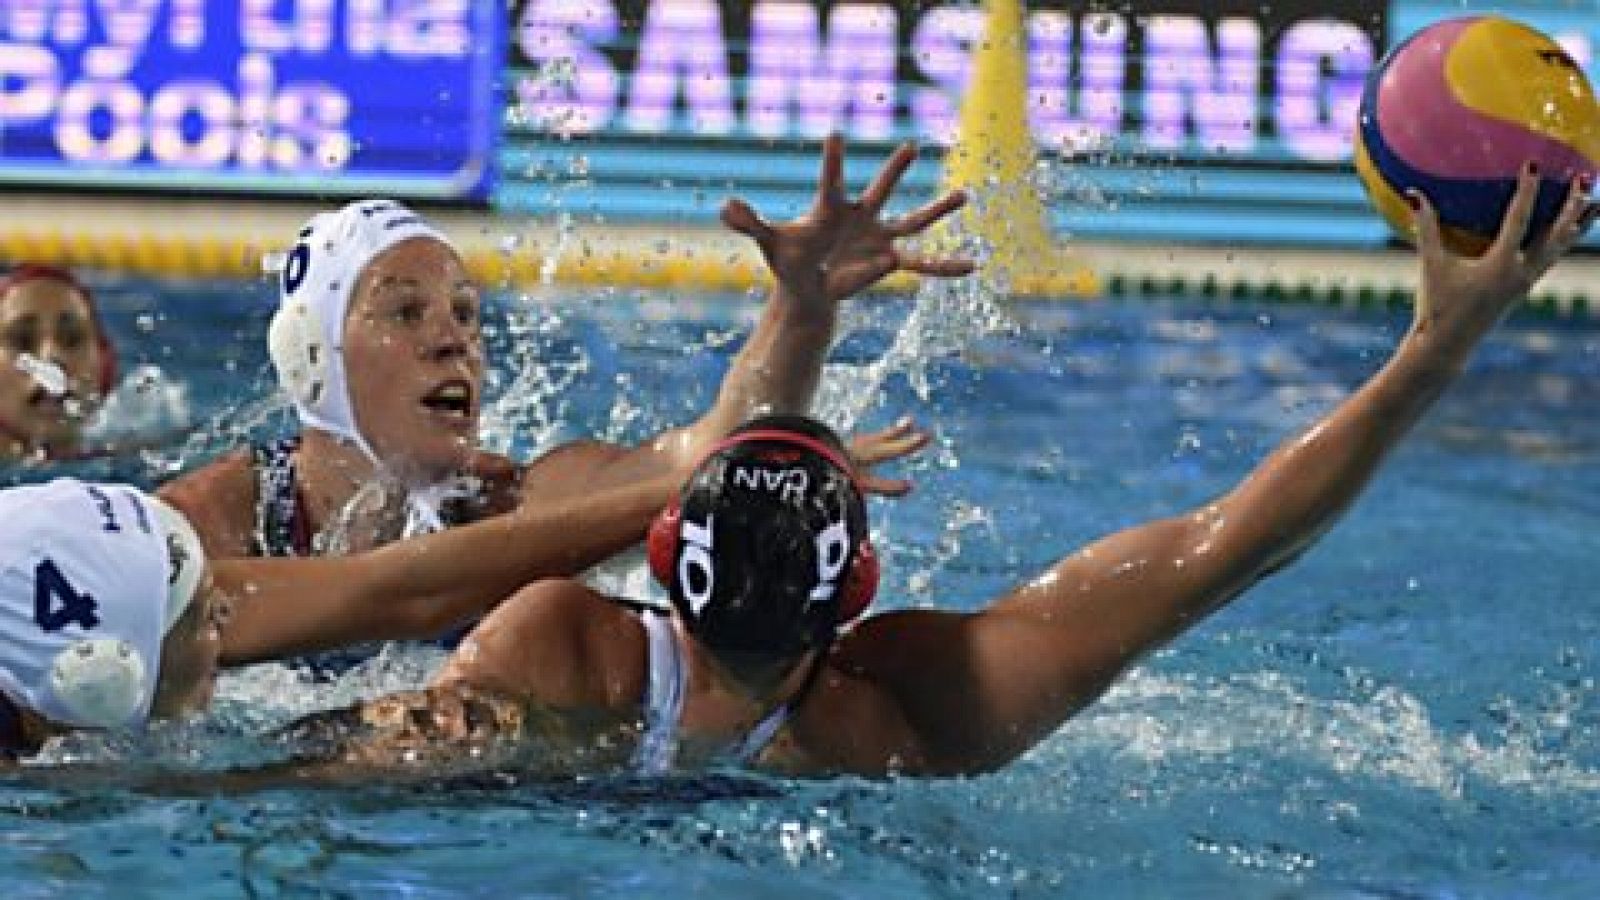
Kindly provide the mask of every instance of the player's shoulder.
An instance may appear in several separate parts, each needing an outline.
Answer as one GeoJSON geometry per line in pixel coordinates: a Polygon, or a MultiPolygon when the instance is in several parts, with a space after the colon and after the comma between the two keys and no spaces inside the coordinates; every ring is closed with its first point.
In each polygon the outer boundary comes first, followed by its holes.
{"type": "Polygon", "coordinates": [[[520,694],[528,699],[558,707],[612,708],[621,705],[637,705],[643,667],[642,630],[635,612],[573,579],[547,579],[524,587],[478,624],[449,664],[456,680],[520,694]]]}
{"type": "Polygon", "coordinates": [[[198,510],[210,507],[253,506],[259,489],[259,482],[254,452],[247,448],[233,451],[164,483],[156,491],[157,496],[192,516],[198,510]]]}
{"type": "Polygon", "coordinates": [[[208,553],[217,557],[234,557],[247,555],[250,535],[254,527],[259,487],[254,454],[249,448],[232,452],[163,484],[155,492],[157,497],[182,513],[198,532],[208,553]]]}

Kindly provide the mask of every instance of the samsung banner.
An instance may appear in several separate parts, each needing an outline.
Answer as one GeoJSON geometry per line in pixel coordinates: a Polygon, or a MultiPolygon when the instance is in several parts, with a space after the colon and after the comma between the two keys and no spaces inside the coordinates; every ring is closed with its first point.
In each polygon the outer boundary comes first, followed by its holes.
{"type": "MultiPolygon", "coordinates": [[[[912,138],[943,145],[951,140],[975,45],[984,35],[984,11],[976,4],[699,0],[526,0],[516,9],[512,63],[527,68],[515,82],[515,98],[533,126],[566,135],[616,133],[783,138],[820,136],[834,129],[867,141],[912,138]]],[[[1113,4],[1100,12],[1088,4],[1031,5],[1026,20],[1031,89],[1027,106],[1035,135],[1045,147],[1086,148],[1124,139],[1155,152],[1326,162],[1348,158],[1349,128],[1364,76],[1381,50],[1382,3],[1177,2],[1113,4]]]]}
{"type": "MultiPolygon", "coordinates": [[[[611,217],[712,219],[721,196],[733,190],[783,211],[803,203],[812,178],[815,138],[837,129],[876,159],[887,142],[910,138],[937,149],[952,141],[976,46],[985,36],[982,3],[888,0],[520,0],[512,5],[508,122],[496,202],[509,209],[535,212],[564,204],[611,217]]],[[[1392,237],[1368,204],[1349,164],[1363,81],[1390,45],[1430,20],[1493,10],[1549,31],[1590,68],[1600,15],[1593,0],[1515,3],[1259,0],[1121,0],[1117,2],[1023,3],[1029,71],[1025,113],[1045,163],[1041,187],[1061,231],[1081,236],[1152,239],[1377,244],[1392,237]]],[[[926,194],[938,174],[935,160],[913,169],[910,187],[926,194]]]]}
{"type": "MultiPolygon", "coordinates": [[[[729,183],[770,206],[801,203],[812,178],[814,139],[837,129],[879,157],[885,143],[910,138],[937,149],[953,141],[976,47],[984,39],[985,15],[980,4],[782,0],[523,0],[513,6],[508,100],[512,105],[497,203],[533,212],[555,201],[583,204],[615,217],[710,217],[729,183]],[[551,188],[563,154],[581,154],[588,197],[561,196],[551,188]],[[712,146],[717,150],[695,167],[689,158],[712,146]],[[628,152],[642,143],[652,146],[649,155],[628,152]]],[[[1029,70],[1027,95],[1020,100],[1042,155],[1052,167],[1052,211],[1066,232],[1135,237],[1217,237],[1324,241],[1331,222],[1345,240],[1375,240],[1383,235],[1348,168],[1353,124],[1364,78],[1383,51],[1386,3],[1376,0],[1343,3],[1137,0],[1112,4],[1026,4],[1024,34],[1029,70]]],[[[910,177],[926,191],[938,168],[928,161],[910,177]]]]}
{"type": "Polygon", "coordinates": [[[410,197],[471,198],[487,190],[499,112],[496,88],[505,42],[505,11],[502,4],[459,0],[6,0],[0,4],[0,183],[316,193],[382,193],[410,197]]]}

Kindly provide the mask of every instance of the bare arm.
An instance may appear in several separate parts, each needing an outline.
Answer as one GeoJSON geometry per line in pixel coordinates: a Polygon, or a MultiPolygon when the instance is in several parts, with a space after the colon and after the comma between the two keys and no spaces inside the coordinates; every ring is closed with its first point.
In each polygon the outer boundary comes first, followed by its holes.
{"type": "Polygon", "coordinates": [[[727,432],[758,413],[808,413],[834,334],[840,302],[898,270],[939,277],[963,276],[974,269],[970,260],[920,257],[904,253],[895,246],[898,239],[916,236],[966,202],[963,194],[951,193],[896,219],[880,219],[897,183],[916,158],[916,149],[908,144],[898,148],[857,201],[847,198],[843,173],[844,143],[837,135],[826,140],[816,200],[810,210],[792,222],[776,224],[766,221],[741,200],[731,199],[722,210],[723,223],[757,242],[776,282],[755,329],[735,357],[711,408],[694,424],[666,432],[632,450],[591,451],[565,460],[564,470],[586,469],[565,488],[535,474],[528,479],[524,497],[550,498],[550,491],[595,489],[671,470],[683,476],[727,432]]]}
{"type": "Polygon", "coordinates": [[[235,665],[317,651],[367,640],[429,638],[488,610],[526,583],[542,578],[577,573],[641,540],[652,516],[666,504],[678,486],[674,478],[659,477],[559,505],[528,506],[466,526],[388,545],[358,556],[291,560],[247,559],[219,560],[211,563],[212,582],[233,607],[223,633],[222,664],[235,665]]]}
{"type": "Polygon", "coordinates": [[[1522,250],[1538,180],[1524,176],[1494,245],[1481,259],[1455,258],[1443,249],[1433,208],[1418,197],[1418,239],[1423,275],[1412,326],[1384,367],[1320,423],[1279,447],[1230,493],[1188,514],[1135,527],[1093,543],[976,616],[913,612],[873,622],[841,650],[842,662],[885,686],[905,710],[914,750],[936,772],[993,768],[1020,754],[1102,693],[1126,668],[1293,559],[1325,532],[1359,495],[1384,459],[1459,373],[1473,349],[1540,276],[1573,244],[1595,215],[1582,188],[1575,188],[1555,226],[1522,250]]]}

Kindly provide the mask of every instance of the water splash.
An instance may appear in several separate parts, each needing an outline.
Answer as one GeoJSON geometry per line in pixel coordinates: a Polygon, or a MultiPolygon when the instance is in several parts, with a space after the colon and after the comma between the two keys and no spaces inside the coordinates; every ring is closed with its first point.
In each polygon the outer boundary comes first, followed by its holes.
{"type": "MultiPolygon", "coordinates": [[[[918,288],[910,312],[898,328],[888,327],[895,337],[880,358],[864,364],[832,364],[826,367],[814,406],[818,415],[844,431],[852,430],[879,400],[881,388],[891,376],[903,376],[921,401],[931,403],[938,385],[930,370],[942,359],[962,354],[976,342],[991,335],[1016,331],[1016,322],[998,303],[1004,294],[994,281],[978,276],[955,280],[924,279],[918,288]]],[[[858,328],[864,321],[858,318],[841,324],[858,328]]]]}
{"type": "MultiPolygon", "coordinates": [[[[1304,770],[1308,764],[1319,764],[1331,776],[1399,782],[1452,801],[1465,798],[1469,781],[1479,781],[1503,789],[1552,796],[1576,793],[1600,793],[1600,769],[1584,765],[1565,754],[1539,748],[1537,739],[1512,727],[1504,730],[1497,741],[1443,728],[1423,700],[1395,685],[1378,685],[1356,697],[1319,697],[1290,673],[1261,671],[1224,676],[1159,674],[1140,669],[1126,677],[1093,708],[1036,752],[1055,763],[1086,743],[1157,768],[1251,759],[1251,769],[1268,768],[1275,759],[1286,770],[1304,770]]],[[[1527,727],[1539,717],[1519,708],[1510,717],[1527,727]]]]}
{"type": "Polygon", "coordinates": [[[125,443],[131,441],[158,442],[162,437],[183,432],[191,427],[193,414],[190,405],[187,384],[170,376],[158,366],[144,363],[131,370],[106,397],[100,409],[86,429],[86,435],[91,441],[99,443],[125,443]]]}
{"type": "Polygon", "coordinates": [[[555,341],[570,324],[560,310],[525,297],[508,312],[505,326],[509,344],[504,362],[496,366],[496,372],[507,371],[515,373],[511,381],[483,411],[480,428],[480,444],[485,450],[506,455],[536,455],[554,444],[565,428],[568,417],[566,397],[575,384],[591,370],[589,354],[580,347],[564,359],[553,352],[555,341]]]}
{"type": "MultiPolygon", "coordinates": [[[[240,401],[238,405],[221,409],[203,423],[187,431],[181,441],[176,443],[162,442],[140,452],[141,462],[157,478],[172,476],[192,466],[207,462],[222,453],[248,443],[260,433],[278,433],[273,424],[292,418],[292,406],[286,394],[274,391],[266,395],[240,401]]],[[[183,390],[181,383],[167,382],[176,390],[183,390]]]]}
{"type": "Polygon", "coordinates": [[[227,672],[220,677],[211,717],[224,726],[257,731],[279,726],[314,711],[345,706],[387,693],[414,689],[428,682],[445,660],[446,650],[431,644],[389,642],[376,646],[376,652],[349,669],[329,679],[293,664],[267,663],[227,672]]]}
{"type": "Polygon", "coordinates": [[[23,352],[17,355],[14,362],[15,368],[32,378],[49,394],[54,397],[59,397],[67,392],[68,387],[66,373],[56,362],[36,357],[30,353],[23,352]]]}
{"type": "Polygon", "coordinates": [[[933,582],[938,573],[962,555],[963,535],[970,530],[979,529],[992,536],[996,533],[993,514],[984,507],[962,500],[954,500],[944,518],[943,530],[929,560],[910,573],[907,579],[907,591],[914,600],[929,606],[935,605],[933,582]]]}

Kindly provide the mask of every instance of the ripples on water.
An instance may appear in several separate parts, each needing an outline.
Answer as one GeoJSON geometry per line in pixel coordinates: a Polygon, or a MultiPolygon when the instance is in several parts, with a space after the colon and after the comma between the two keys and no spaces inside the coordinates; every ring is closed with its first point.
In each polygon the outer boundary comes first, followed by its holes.
{"type": "MultiPolygon", "coordinates": [[[[1600,706],[1594,686],[1600,619],[1594,528],[1600,514],[1600,336],[1588,325],[1515,320],[1395,459],[1364,502],[1304,561],[1154,658],[1024,760],[994,776],[956,781],[795,783],[731,773],[661,782],[601,778],[532,783],[508,774],[419,786],[215,796],[18,784],[0,789],[0,851],[8,897],[164,895],[180,883],[188,896],[418,895],[651,896],[679,893],[839,896],[1589,897],[1600,872],[1600,706]]],[[[833,420],[874,426],[910,410],[940,437],[912,469],[920,485],[912,500],[876,505],[889,603],[974,607],[1083,541],[1117,527],[1179,510],[1222,491],[1280,439],[1331,407],[1382,360],[1405,323],[1381,312],[1092,304],[1000,310],[951,293],[856,306],[821,401],[833,420]]],[[[502,298],[491,338],[498,360],[485,441],[520,456],[578,435],[635,441],[704,407],[754,313],[751,305],[654,296],[502,298]]],[[[266,297],[258,288],[133,284],[107,286],[114,328],[160,302],[177,311],[128,345],[159,341],[150,359],[179,387],[201,432],[118,467],[119,473],[149,482],[244,436],[282,427],[281,405],[266,392],[258,336],[266,297]]],[[[209,720],[126,739],[80,738],[51,748],[48,759],[190,773],[276,759],[282,750],[257,736],[307,711],[418,683],[439,662],[436,650],[392,650],[329,686],[278,665],[228,675],[209,720]]],[[[623,564],[602,577],[644,591],[637,566],[623,564]]]]}

